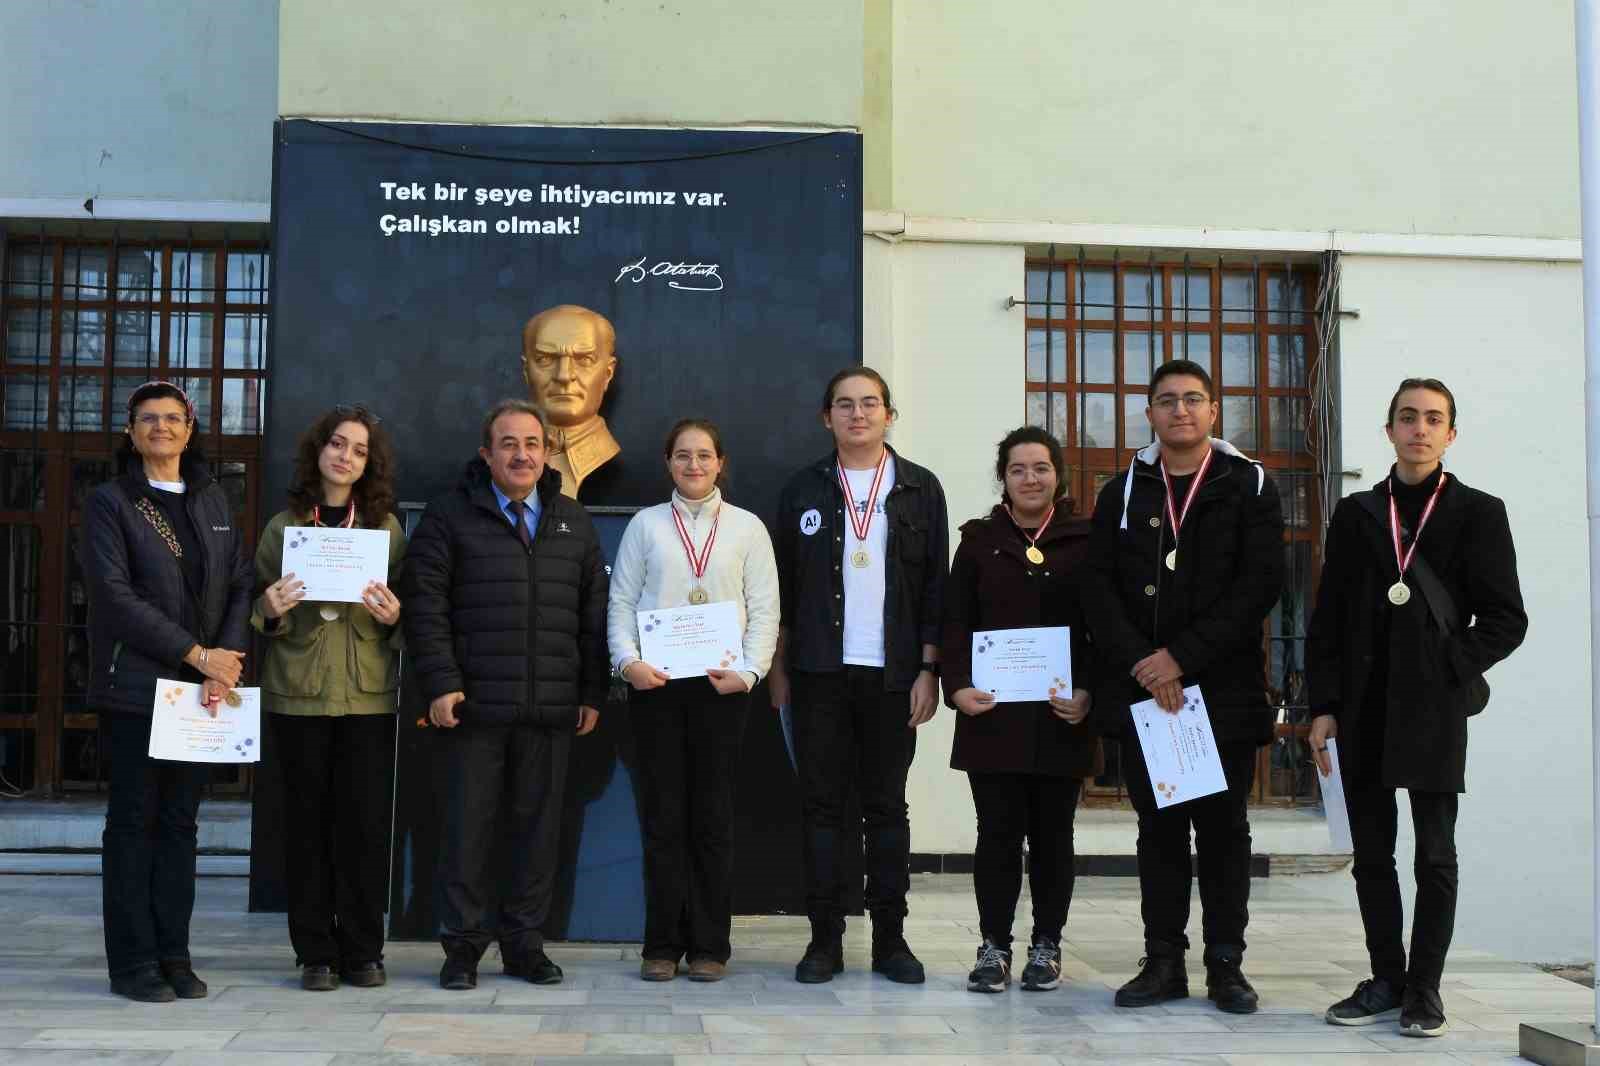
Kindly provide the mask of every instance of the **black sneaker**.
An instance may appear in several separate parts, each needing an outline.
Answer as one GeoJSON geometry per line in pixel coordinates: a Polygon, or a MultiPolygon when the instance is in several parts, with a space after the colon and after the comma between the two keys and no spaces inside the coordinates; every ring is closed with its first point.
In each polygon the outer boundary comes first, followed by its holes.
{"type": "Polygon", "coordinates": [[[450,948],[446,950],[446,959],[440,971],[439,982],[441,988],[456,991],[474,989],[477,985],[477,973],[478,953],[469,946],[450,948]]]}
{"type": "Polygon", "coordinates": [[[167,1003],[175,1001],[177,996],[173,988],[167,982],[158,966],[151,964],[129,973],[111,976],[110,985],[113,993],[138,1002],[157,1003],[167,1003]]]}
{"type": "Polygon", "coordinates": [[[1257,993],[1242,973],[1240,959],[1232,956],[1219,956],[1206,960],[1208,998],[1223,1012],[1238,1014],[1251,1014],[1258,1010],[1259,1001],[1257,993]]]}
{"type": "Polygon", "coordinates": [[[1060,984],[1061,954],[1059,945],[1056,941],[1040,938],[1034,940],[1029,949],[1027,963],[1022,974],[1021,987],[1024,991],[1042,991],[1055,989],[1060,984]]]}
{"type": "Polygon", "coordinates": [[[1448,1029],[1440,995],[1437,989],[1416,985],[1408,985],[1404,992],[1400,1017],[1400,1031],[1402,1035],[1417,1037],[1437,1037],[1443,1035],[1448,1029]]]}
{"type": "Polygon", "coordinates": [[[173,989],[177,997],[183,999],[202,999],[208,996],[208,985],[193,972],[191,963],[187,960],[162,961],[160,968],[163,977],[173,989]]]}
{"type": "Polygon", "coordinates": [[[1141,972],[1117,991],[1114,998],[1115,1005],[1123,1007],[1144,1007],[1189,997],[1186,969],[1182,954],[1148,956],[1140,960],[1141,972]]]}
{"type": "Polygon", "coordinates": [[[923,965],[912,952],[903,937],[894,937],[873,943],[871,969],[894,982],[904,984],[921,984],[925,982],[925,971],[923,965]]]}
{"type": "Polygon", "coordinates": [[[1359,982],[1351,995],[1329,1007],[1324,1015],[1329,1024],[1344,1026],[1366,1026],[1397,1018],[1400,1013],[1404,987],[1385,978],[1377,977],[1359,982]]]}
{"type": "Polygon", "coordinates": [[[329,965],[307,965],[302,967],[301,986],[303,990],[314,991],[333,991],[339,987],[339,976],[329,965]]]}
{"type": "Polygon", "coordinates": [[[967,986],[969,991],[984,993],[999,993],[1005,990],[1011,979],[1012,951],[1001,948],[986,938],[977,951],[975,966],[969,974],[967,986]]]}
{"type": "Polygon", "coordinates": [[[521,978],[531,983],[541,985],[560,984],[564,977],[564,972],[540,947],[524,953],[507,955],[502,951],[504,975],[521,978]]]}

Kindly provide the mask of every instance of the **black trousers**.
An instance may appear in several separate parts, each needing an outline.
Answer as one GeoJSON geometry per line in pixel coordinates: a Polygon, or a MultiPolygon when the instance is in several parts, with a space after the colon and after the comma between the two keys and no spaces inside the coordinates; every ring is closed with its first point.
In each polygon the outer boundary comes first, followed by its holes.
{"type": "Polygon", "coordinates": [[[793,727],[801,791],[808,909],[815,935],[842,934],[844,927],[842,849],[846,840],[853,840],[855,827],[842,826],[845,799],[852,785],[859,794],[865,835],[866,908],[872,916],[874,936],[901,936],[907,908],[910,839],[906,784],[915,749],[915,730],[909,727],[910,692],[885,692],[882,669],[853,666],[832,673],[792,673],[793,727]]]}
{"type": "Polygon", "coordinates": [[[460,726],[436,731],[445,773],[443,847],[436,881],[441,943],[447,951],[470,948],[479,958],[493,940],[498,938],[503,956],[519,956],[543,947],[542,927],[550,910],[572,731],[528,726],[460,726]],[[493,892],[492,878],[502,867],[507,872],[499,892],[493,892]],[[489,915],[489,899],[499,898],[498,917],[489,915]]]}
{"type": "Polygon", "coordinates": [[[102,857],[103,926],[109,974],[116,976],[164,961],[189,961],[189,930],[195,895],[197,815],[203,787],[210,775],[206,764],[155,760],[147,756],[151,724],[149,715],[110,713],[104,715],[110,778],[102,857]]]}
{"type": "Polygon", "coordinates": [[[389,871],[396,719],[393,715],[305,716],[269,714],[285,785],[285,869],[288,899],[288,926],[298,965],[346,966],[382,960],[389,871]]]}
{"type": "Polygon", "coordinates": [[[642,958],[665,960],[708,958],[725,964],[731,954],[730,938],[733,897],[734,814],[739,754],[748,713],[749,694],[720,695],[706,679],[682,679],[653,690],[629,692],[630,714],[637,755],[635,762],[643,840],[646,918],[642,958]]]}
{"type": "Polygon", "coordinates": [[[1028,868],[1033,914],[1032,939],[1060,940],[1074,888],[1073,821],[1082,783],[1077,779],[1037,774],[968,772],[977,819],[977,843],[974,855],[974,885],[983,937],[1000,947],[1010,948],[1016,905],[1021,891],[1023,840],[1028,839],[1028,868]]]}
{"type": "Polygon", "coordinates": [[[1121,744],[1123,777],[1138,818],[1137,853],[1147,954],[1181,953],[1190,947],[1185,930],[1189,919],[1194,868],[1197,864],[1204,944],[1208,950],[1244,951],[1250,887],[1251,838],[1247,810],[1248,794],[1253,784],[1257,747],[1253,742],[1219,744],[1219,755],[1228,787],[1226,791],[1159,810],[1137,738],[1130,736],[1121,744]],[[1192,827],[1196,862],[1191,861],[1190,835],[1192,827]]]}
{"type": "Polygon", "coordinates": [[[1415,900],[1409,970],[1403,941],[1403,912],[1395,858],[1397,831],[1396,790],[1377,783],[1351,783],[1346,798],[1354,850],[1353,872],[1373,975],[1396,981],[1438,989],[1452,937],[1458,890],[1458,867],[1454,836],[1459,800],[1458,794],[1409,790],[1415,837],[1414,871],[1417,889],[1415,900]]]}

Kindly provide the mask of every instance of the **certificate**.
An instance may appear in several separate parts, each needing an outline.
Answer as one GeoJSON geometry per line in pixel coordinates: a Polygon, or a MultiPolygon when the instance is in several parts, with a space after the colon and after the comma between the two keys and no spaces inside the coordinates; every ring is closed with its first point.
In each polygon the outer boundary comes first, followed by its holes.
{"type": "Polygon", "coordinates": [[[200,763],[254,763],[260,761],[260,688],[235,688],[228,693],[238,701],[226,699],[218,705],[216,718],[212,717],[200,700],[202,685],[158,678],[152,710],[152,720],[148,756],[154,759],[200,763]]]}
{"type": "Polygon", "coordinates": [[[361,602],[364,587],[371,581],[386,582],[388,574],[389,531],[328,527],[287,527],[280,571],[285,574],[292,573],[305,584],[305,600],[316,602],[361,602]]]}
{"type": "Polygon", "coordinates": [[[1339,852],[1353,852],[1353,846],[1336,739],[1330,737],[1327,741],[1331,770],[1329,775],[1323,776],[1319,767],[1317,771],[1332,846],[1339,852]]]}
{"type": "Polygon", "coordinates": [[[1225,791],[1227,786],[1205,704],[1198,685],[1183,689],[1184,703],[1176,713],[1166,712],[1151,699],[1131,706],[1131,710],[1158,809],[1225,791]]]}
{"type": "Polygon", "coordinates": [[[676,679],[703,676],[708,668],[741,671],[746,668],[742,656],[742,633],[740,629],[737,604],[732,601],[722,601],[701,605],[643,611],[638,616],[641,656],[646,663],[676,679]]]}
{"type": "Polygon", "coordinates": [[[1072,697],[1070,641],[1069,627],[1037,627],[974,632],[972,639],[972,686],[994,696],[996,702],[1044,701],[1053,695],[1067,700],[1072,697]]]}

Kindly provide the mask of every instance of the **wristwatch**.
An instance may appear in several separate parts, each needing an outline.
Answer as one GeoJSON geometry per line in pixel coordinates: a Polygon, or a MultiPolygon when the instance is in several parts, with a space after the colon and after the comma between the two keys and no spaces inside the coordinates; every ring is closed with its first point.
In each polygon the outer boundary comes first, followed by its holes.
{"type": "Polygon", "coordinates": [[[930,672],[934,677],[939,677],[941,673],[940,663],[936,662],[924,661],[920,664],[921,671],[930,672]]]}

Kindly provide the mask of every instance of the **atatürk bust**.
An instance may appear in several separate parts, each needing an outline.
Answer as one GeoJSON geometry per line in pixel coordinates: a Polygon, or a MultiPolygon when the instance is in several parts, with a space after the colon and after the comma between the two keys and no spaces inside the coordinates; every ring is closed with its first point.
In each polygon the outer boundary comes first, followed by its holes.
{"type": "Polygon", "coordinates": [[[587,308],[567,304],[549,308],[529,318],[522,333],[522,364],[531,399],[547,414],[547,463],[562,473],[561,493],[576,499],[583,479],[621,452],[599,411],[616,368],[614,327],[607,318],[587,308]]]}

